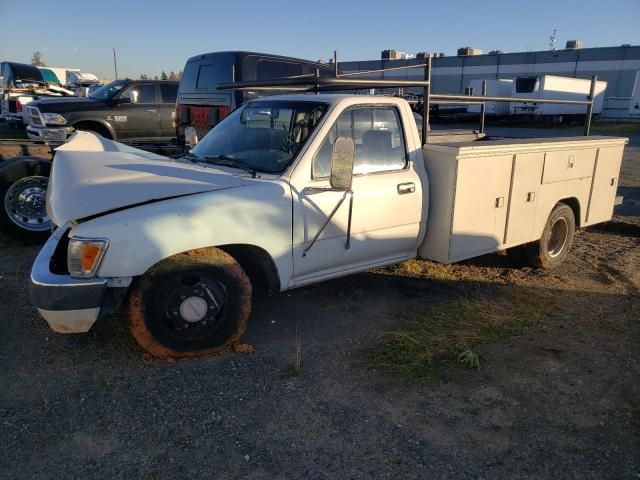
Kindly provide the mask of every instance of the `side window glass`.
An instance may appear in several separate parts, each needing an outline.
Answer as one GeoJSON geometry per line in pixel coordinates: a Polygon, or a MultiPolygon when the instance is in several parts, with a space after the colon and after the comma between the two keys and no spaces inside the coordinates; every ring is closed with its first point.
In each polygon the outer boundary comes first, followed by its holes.
{"type": "Polygon", "coordinates": [[[155,85],[151,84],[137,84],[127,89],[122,95],[123,98],[129,98],[131,104],[155,104],[155,85]]]}
{"type": "Polygon", "coordinates": [[[177,93],[178,89],[178,85],[170,84],[161,84],[160,87],[161,93],[162,103],[167,104],[175,104],[176,102],[177,93]]]}
{"type": "Polygon", "coordinates": [[[302,71],[301,66],[298,64],[286,62],[265,60],[259,60],[257,64],[257,80],[266,80],[301,75],[302,71]]]}
{"type": "Polygon", "coordinates": [[[337,119],[315,156],[312,163],[312,172],[313,178],[324,178],[329,176],[331,165],[331,157],[335,140],[340,136],[352,138],[356,146],[354,169],[354,174],[363,174],[397,170],[403,169],[406,165],[406,152],[401,124],[397,110],[393,107],[356,107],[344,111],[337,119]]]}

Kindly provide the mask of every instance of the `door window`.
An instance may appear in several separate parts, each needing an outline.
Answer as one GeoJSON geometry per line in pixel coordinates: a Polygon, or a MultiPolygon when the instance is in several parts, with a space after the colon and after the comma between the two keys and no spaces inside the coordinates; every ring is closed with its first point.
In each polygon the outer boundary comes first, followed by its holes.
{"type": "Polygon", "coordinates": [[[160,87],[161,93],[162,103],[169,104],[175,104],[177,95],[178,85],[176,84],[161,84],[160,87]]]}
{"type": "Polygon", "coordinates": [[[136,84],[128,89],[122,94],[122,98],[129,98],[131,104],[155,104],[155,85],[151,84],[136,84]]]}
{"type": "Polygon", "coordinates": [[[356,147],[354,166],[354,174],[364,174],[404,169],[407,163],[407,158],[402,127],[397,110],[393,107],[355,107],[346,110],[339,116],[313,160],[313,179],[329,177],[333,145],[338,137],[347,137],[353,139],[356,147]]]}

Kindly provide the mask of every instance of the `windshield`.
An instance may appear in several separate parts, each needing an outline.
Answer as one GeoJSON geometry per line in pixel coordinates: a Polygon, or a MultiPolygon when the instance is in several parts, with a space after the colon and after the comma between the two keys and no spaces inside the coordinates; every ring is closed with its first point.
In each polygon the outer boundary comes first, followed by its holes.
{"type": "Polygon", "coordinates": [[[235,111],[217,125],[191,150],[192,154],[205,161],[240,168],[271,173],[281,173],[296,156],[327,109],[327,104],[308,101],[254,101],[235,111]]]}
{"type": "Polygon", "coordinates": [[[90,98],[101,100],[106,100],[111,98],[127,84],[127,82],[123,80],[116,80],[98,89],[91,93],[90,98]]]}

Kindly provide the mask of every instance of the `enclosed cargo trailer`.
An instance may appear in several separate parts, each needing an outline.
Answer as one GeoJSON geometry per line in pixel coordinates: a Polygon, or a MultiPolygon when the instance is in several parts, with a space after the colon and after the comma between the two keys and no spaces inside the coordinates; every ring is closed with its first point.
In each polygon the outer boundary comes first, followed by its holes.
{"type": "MultiPolygon", "coordinates": [[[[498,96],[505,97],[510,95],[512,91],[513,79],[474,79],[469,82],[469,95],[481,95],[483,82],[486,82],[486,94],[490,96],[498,96]]],[[[489,115],[508,115],[510,111],[509,103],[503,102],[490,101],[485,103],[485,113],[489,115]]],[[[466,112],[477,114],[481,113],[481,105],[469,105],[466,112]]]]}
{"type": "MultiPolygon", "coordinates": [[[[538,98],[542,100],[558,99],[573,100],[585,100],[590,95],[591,80],[550,75],[518,77],[513,81],[511,97],[538,98]]],[[[510,103],[510,113],[515,115],[522,114],[538,116],[586,115],[586,110],[585,106],[566,104],[548,104],[532,102],[515,102],[510,103]]],[[[607,85],[607,81],[596,81],[593,99],[593,114],[600,114],[602,110],[604,95],[607,85]]]]}

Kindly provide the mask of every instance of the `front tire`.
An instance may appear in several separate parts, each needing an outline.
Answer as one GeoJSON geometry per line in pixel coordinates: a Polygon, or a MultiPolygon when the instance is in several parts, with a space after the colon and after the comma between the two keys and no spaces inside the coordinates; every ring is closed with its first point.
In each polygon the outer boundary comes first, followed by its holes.
{"type": "Polygon", "coordinates": [[[243,269],[230,255],[216,248],[206,248],[174,256],[154,266],[133,284],[128,303],[129,326],[134,339],[153,356],[164,359],[213,355],[229,350],[237,345],[246,328],[246,323],[251,311],[252,286],[243,269]]]}
{"type": "Polygon", "coordinates": [[[554,268],[563,262],[569,251],[571,246],[575,231],[575,218],[572,208],[563,203],[558,203],[551,212],[541,238],[536,242],[529,244],[526,251],[528,261],[534,266],[540,268],[549,269],[554,268]]]}

